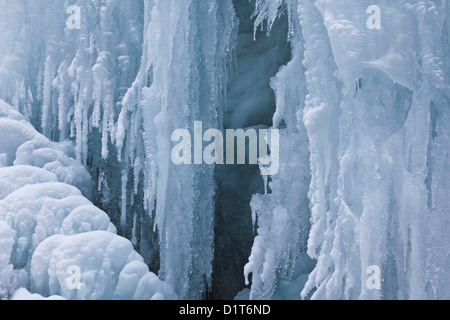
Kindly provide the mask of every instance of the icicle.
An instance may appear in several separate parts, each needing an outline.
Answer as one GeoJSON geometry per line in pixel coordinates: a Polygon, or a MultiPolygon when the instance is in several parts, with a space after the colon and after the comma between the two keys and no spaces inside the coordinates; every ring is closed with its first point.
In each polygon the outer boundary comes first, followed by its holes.
{"type": "Polygon", "coordinates": [[[51,131],[51,122],[50,124],[51,116],[52,103],[51,96],[53,80],[54,67],[50,57],[48,56],[46,60],[44,65],[43,80],[43,95],[42,114],[42,118],[41,120],[43,132],[49,138],[51,131]]]}
{"type": "MultiPolygon", "coordinates": [[[[203,121],[204,125],[213,128],[221,127],[219,116],[223,107],[222,95],[226,82],[226,67],[230,60],[231,47],[236,31],[234,9],[231,1],[210,0],[202,2],[188,1],[181,2],[171,1],[146,3],[146,11],[150,14],[144,45],[144,62],[137,80],[124,99],[125,107],[133,113],[130,103],[134,104],[140,93],[139,86],[151,86],[142,90],[142,112],[144,132],[146,205],[149,212],[155,209],[156,216],[155,225],[161,237],[161,276],[174,286],[181,297],[188,298],[199,298],[205,288],[205,275],[209,286],[211,282],[213,250],[213,204],[210,200],[213,196],[213,168],[202,168],[175,166],[170,162],[171,144],[170,138],[173,131],[178,128],[190,129],[195,121],[203,121]],[[206,97],[199,101],[199,88],[205,88],[206,97]],[[211,31],[206,38],[200,31],[206,28],[211,31]],[[200,46],[196,45],[196,38],[201,42],[200,46]],[[204,110],[207,105],[208,111],[204,110]]],[[[123,132],[133,132],[134,121],[133,116],[128,121],[128,125],[121,124],[119,146],[122,149],[123,132]]],[[[142,160],[142,150],[133,149],[136,153],[142,160]]],[[[142,162],[133,160],[137,170],[142,162]]]]}
{"type": "Polygon", "coordinates": [[[125,170],[122,171],[121,184],[121,206],[120,225],[122,233],[123,234],[125,234],[125,232],[127,224],[127,203],[128,205],[127,198],[127,192],[128,176],[128,172],[125,170]]]}
{"type": "MultiPolygon", "coordinates": [[[[253,273],[250,299],[271,299],[279,287],[279,279],[285,282],[297,281],[291,277],[297,272],[309,272],[311,268],[310,263],[305,264],[297,263],[306,245],[308,234],[310,213],[308,209],[309,205],[307,198],[309,175],[308,159],[309,155],[306,131],[301,118],[297,116],[303,112],[306,89],[306,81],[304,77],[302,40],[300,33],[300,20],[296,14],[297,2],[293,1],[288,4],[288,10],[293,12],[293,16],[289,19],[290,28],[295,31],[291,36],[292,59],[287,65],[282,67],[278,73],[271,81],[271,86],[276,95],[276,110],[273,120],[274,127],[280,130],[280,171],[269,178],[264,176],[265,195],[254,195],[251,202],[253,225],[258,225],[257,234],[253,246],[251,255],[244,271],[247,281],[249,273],[253,273]]],[[[281,5],[281,1],[264,2],[258,0],[256,10],[262,19],[267,19],[270,27],[278,14],[278,10],[281,5]]],[[[298,287],[298,296],[303,288],[298,287]]],[[[279,37],[279,34],[273,35],[279,37]]]]}
{"type": "Polygon", "coordinates": [[[320,23],[322,19],[312,0],[303,0],[298,9],[302,27],[305,51],[305,58],[304,65],[306,70],[305,74],[309,92],[306,96],[306,104],[303,119],[309,137],[311,154],[311,182],[309,194],[311,203],[311,228],[308,243],[308,253],[310,257],[318,259],[317,266],[317,273],[310,274],[309,279],[302,293],[303,298],[309,293],[308,288],[318,287],[315,296],[322,298],[326,298],[321,295],[329,277],[328,271],[333,269],[333,261],[329,258],[321,258],[331,254],[331,245],[334,240],[333,232],[327,232],[327,228],[332,229],[336,221],[337,210],[333,202],[333,194],[327,195],[327,189],[336,192],[330,184],[336,178],[330,170],[329,163],[330,156],[337,157],[331,153],[333,146],[337,144],[336,124],[331,122],[336,118],[339,98],[339,94],[336,88],[338,81],[334,76],[335,67],[330,46],[328,42],[326,29],[320,23]],[[322,88],[327,88],[325,92],[322,88]]]}

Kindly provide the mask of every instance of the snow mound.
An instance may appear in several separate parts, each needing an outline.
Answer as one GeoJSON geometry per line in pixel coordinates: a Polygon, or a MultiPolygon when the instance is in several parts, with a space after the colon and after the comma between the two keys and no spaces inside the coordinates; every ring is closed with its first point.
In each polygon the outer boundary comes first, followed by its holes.
{"type": "MultiPolygon", "coordinates": [[[[86,216],[79,210],[70,215],[75,209],[84,206],[89,206],[94,207],[90,201],[83,197],[80,191],[76,188],[67,184],[50,182],[32,185],[26,185],[8,196],[0,202],[0,220],[6,221],[16,232],[15,237],[15,245],[12,253],[11,260],[16,268],[22,268],[27,265],[33,250],[41,242],[52,235],[67,232],[70,234],[76,233],[76,230],[70,230],[69,226],[74,226],[78,230],[86,229],[91,231],[96,225],[102,230],[116,230],[110,223],[105,223],[106,219],[110,221],[105,212],[103,215],[97,213],[82,223],[80,223],[80,217],[86,216]],[[67,221],[64,220],[69,217],[67,221]]],[[[92,213],[96,209],[89,209],[92,213]]]]}
{"type": "Polygon", "coordinates": [[[66,155],[74,152],[73,147],[69,148],[68,149],[67,144],[59,144],[51,142],[42,136],[39,137],[24,143],[17,149],[14,165],[27,165],[42,168],[55,174],[60,182],[66,183],[74,186],[81,190],[84,196],[87,196],[91,194],[91,187],[90,176],[86,168],[75,159],[66,155]]]}
{"type": "Polygon", "coordinates": [[[30,166],[16,166],[12,167],[0,168],[0,199],[3,199],[10,194],[15,191],[28,184],[38,184],[48,182],[58,182],[56,175],[48,171],[43,169],[30,166]]]}
{"type": "Polygon", "coordinates": [[[2,100],[0,98],[0,118],[8,118],[19,121],[20,120],[24,120],[24,119],[23,115],[19,112],[13,109],[7,104],[2,100]]]}
{"type": "Polygon", "coordinates": [[[136,300],[161,300],[168,299],[170,300],[177,299],[177,296],[170,285],[161,281],[155,274],[148,272],[148,268],[140,259],[127,264],[120,274],[118,283],[115,294],[115,298],[123,300],[129,299],[136,300]]]}
{"type": "Polygon", "coordinates": [[[67,299],[86,300],[117,299],[128,298],[143,299],[158,298],[175,299],[175,295],[169,286],[161,281],[153,274],[149,273],[148,268],[143,262],[142,258],[133,248],[131,242],[126,239],[109,232],[97,231],[70,236],[56,235],[47,239],[40,244],[35,252],[31,263],[30,278],[32,290],[47,295],[60,295],[67,299]]]}
{"type": "Polygon", "coordinates": [[[24,122],[11,119],[7,118],[0,118],[0,128],[2,133],[0,136],[0,154],[4,154],[6,157],[6,166],[12,166],[14,161],[16,152],[19,147],[26,142],[35,138],[39,138],[39,134],[31,125],[24,122]]]}
{"type": "Polygon", "coordinates": [[[38,294],[31,294],[28,290],[24,288],[19,288],[14,294],[12,298],[12,300],[28,300],[26,301],[35,300],[67,300],[62,297],[60,296],[53,296],[46,298],[38,294]]]}
{"type": "Polygon", "coordinates": [[[75,186],[81,190],[85,196],[90,196],[92,187],[89,174],[85,167],[73,157],[75,153],[74,147],[70,144],[66,143],[58,143],[52,142],[38,132],[25,120],[10,107],[8,109],[6,104],[0,100],[0,129],[2,133],[0,137],[0,168],[21,165],[27,165],[42,168],[55,174],[59,181],[75,186]]]}
{"type": "Polygon", "coordinates": [[[117,230],[111,222],[107,214],[103,211],[96,207],[92,205],[83,205],[73,210],[64,220],[62,224],[62,233],[68,235],[72,235],[87,232],[101,230],[109,231],[116,234],[117,230]]]}

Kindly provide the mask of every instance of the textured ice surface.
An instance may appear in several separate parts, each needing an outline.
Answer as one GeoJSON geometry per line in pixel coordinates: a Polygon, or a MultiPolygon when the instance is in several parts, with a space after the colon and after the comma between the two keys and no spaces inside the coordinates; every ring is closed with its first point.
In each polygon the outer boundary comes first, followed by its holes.
{"type": "Polygon", "coordinates": [[[57,176],[52,173],[48,171],[43,169],[30,166],[15,166],[13,167],[0,168],[0,199],[4,198],[11,193],[15,191],[28,184],[36,184],[50,182],[58,182],[57,176]]]}
{"type": "MultiPolygon", "coordinates": [[[[369,0],[232,0],[178,1],[137,0],[131,5],[125,1],[70,1],[82,10],[81,30],[65,29],[67,0],[0,0],[0,100],[0,123],[0,196],[0,218],[3,222],[0,248],[2,295],[12,295],[11,288],[27,280],[32,252],[45,242],[50,255],[67,262],[66,252],[88,241],[90,232],[113,231],[104,214],[93,208],[87,197],[106,212],[121,234],[130,239],[145,259],[181,298],[201,298],[212,285],[214,250],[224,244],[214,242],[215,210],[223,204],[244,215],[251,204],[256,235],[246,268],[229,279],[234,283],[249,278],[249,288],[238,296],[251,298],[374,299],[450,299],[449,197],[450,103],[450,3],[446,1],[413,0],[401,1],[379,0],[381,29],[367,27],[369,0]],[[205,129],[260,125],[280,128],[280,173],[265,180],[264,192],[250,197],[245,193],[260,182],[249,173],[228,175],[211,166],[175,166],[170,160],[172,131],[180,128],[193,131],[193,121],[202,121],[205,129]],[[370,266],[379,266],[382,278],[380,291],[366,286],[370,266]],[[245,32],[240,34],[236,11],[248,16],[240,22],[245,32]],[[286,43],[280,39],[290,39],[290,55],[280,48],[286,43]],[[226,187],[243,187],[223,196],[226,187]],[[288,26],[283,33],[277,24],[287,20],[288,26]],[[23,170],[5,168],[24,164],[23,170]],[[28,200],[21,194],[25,191],[33,196],[28,200]]],[[[93,258],[97,268],[82,269],[89,287],[73,298],[158,298],[172,296],[152,273],[148,273],[140,259],[128,261],[129,249],[120,249],[127,261],[113,267],[120,275],[108,276],[108,246],[98,238],[99,256],[93,258]],[[101,280],[97,287],[91,286],[93,278],[101,280]]],[[[72,297],[63,288],[62,265],[43,259],[53,270],[45,275],[52,283],[35,274],[36,289],[72,297]]],[[[242,220],[230,236],[229,248],[247,247],[239,240],[254,238],[248,225],[252,217],[227,217],[229,225],[242,220]]],[[[227,254],[216,258],[215,268],[226,268],[227,254]]],[[[243,250],[228,251],[232,259],[242,260],[243,250]]],[[[108,234],[120,248],[123,242],[108,234]]],[[[86,262],[82,251],[78,261],[86,262]]]]}
{"type": "Polygon", "coordinates": [[[142,258],[133,248],[131,242],[110,232],[100,231],[94,231],[71,236],[57,235],[49,238],[39,245],[33,255],[30,272],[31,287],[33,291],[42,293],[46,296],[60,295],[68,299],[89,300],[134,299],[174,299],[176,296],[170,286],[164,283],[148,271],[148,267],[143,263],[142,258]],[[71,266],[76,266],[80,269],[79,284],[73,283],[67,271],[71,266]],[[80,286],[75,291],[71,284],[80,286]]]}
{"type": "MultiPolygon", "coordinates": [[[[69,155],[74,155],[69,144],[54,144],[49,141],[13,112],[6,112],[8,107],[3,101],[0,105],[5,109],[0,120],[0,130],[15,140],[10,142],[5,138],[2,143],[2,153],[6,155],[5,167],[0,168],[0,299],[11,298],[15,300],[68,299],[177,299],[171,287],[149,271],[141,256],[135,251],[130,241],[115,234],[116,229],[105,212],[96,207],[74,186],[58,181],[63,181],[82,186],[86,184],[86,169],[69,155]],[[74,267],[81,273],[75,277],[80,281],[79,287],[71,281],[73,274],[68,272],[74,267]]],[[[90,190],[89,185],[82,189],[86,191],[90,190]]]]}
{"type": "Polygon", "coordinates": [[[22,300],[20,301],[28,300],[26,301],[35,300],[65,300],[63,297],[59,296],[51,296],[47,298],[46,298],[39,294],[31,294],[28,290],[24,288],[19,288],[14,294],[11,300],[22,300]]]}
{"type": "MultiPolygon", "coordinates": [[[[296,118],[282,118],[288,107],[296,106],[296,117],[305,127],[309,146],[311,181],[308,194],[311,212],[311,230],[306,238],[308,254],[318,262],[309,275],[301,296],[316,299],[403,299],[442,298],[448,295],[448,277],[442,273],[449,249],[446,244],[449,218],[443,214],[448,201],[441,196],[449,190],[436,175],[444,175],[447,161],[441,156],[448,153],[448,135],[445,129],[449,102],[449,73],[448,4],[444,2],[419,1],[415,2],[398,2],[380,1],[382,24],[381,30],[370,30],[367,25],[369,1],[305,1],[285,1],[287,13],[291,18],[291,39],[294,55],[302,59],[304,72],[281,70],[274,85],[281,97],[288,92],[291,99],[295,96],[289,87],[294,83],[305,88],[298,102],[285,104],[284,100],[278,100],[273,124],[296,118]],[[372,290],[367,284],[369,266],[381,268],[382,290],[372,290]]],[[[274,182],[282,178],[282,196],[275,196],[278,187],[273,183],[272,194],[264,197],[256,196],[251,204],[262,221],[246,271],[254,273],[251,296],[268,298],[275,289],[274,298],[281,297],[286,284],[280,280],[276,281],[267,271],[279,267],[280,258],[274,259],[270,249],[286,236],[285,228],[299,218],[286,214],[286,206],[283,202],[292,176],[299,169],[293,169],[288,177],[276,176],[274,182]],[[270,209],[269,198],[275,198],[274,221],[264,222],[270,209]]],[[[257,1],[259,15],[271,25],[277,18],[282,1],[257,1]]],[[[290,165],[299,164],[299,159],[287,158],[290,165]]],[[[298,194],[287,197],[290,202],[298,198],[298,194]]],[[[276,251],[278,255],[290,252],[284,249],[276,251]]],[[[282,154],[292,156],[292,150],[282,154]]],[[[294,126],[288,123],[287,132],[294,126]]],[[[297,186],[294,191],[300,191],[303,187],[297,186]]]]}

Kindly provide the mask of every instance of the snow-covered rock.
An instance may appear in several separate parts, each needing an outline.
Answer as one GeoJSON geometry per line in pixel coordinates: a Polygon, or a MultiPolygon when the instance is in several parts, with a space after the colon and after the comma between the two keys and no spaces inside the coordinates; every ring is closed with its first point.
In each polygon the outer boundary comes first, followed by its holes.
{"type": "Polygon", "coordinates": [[[16,290],[11,300],[17,300],[22,301],[27,300],[25,301],[38,300],[65,300],[63,297],[59,296],[51,296],[47,298],[46,298],[39,294],[33,293],[35,294],[30,293],[26,288],[21,288],[17,290],[16,290]]]}
{"type": "Polygon", "coordinates": [[[157,297],[174,300],[176,296],[170,286],[164,283],[155,275],[149,272],[141,257],[133,248],[131,242],[110,232],[100,231],[94,231],[70,236],[58,235],[48,238],[40,244],[34,253],[31,264],[30,277],[31,287],[34,292],[38,292],[46,296],[53,295],[60,295],[67,299],[88,300],[137,299],[151,299],[157,297]],[[74,267],[78,274],[71,272],[70,267],[74,267]]]}
{"type": "Polygon", "coordinates": [[[117,230],[106,213],[96,207],[81,193],[80,188],[88,195],[90,191],[90,177],[83,165],[74,158],[74,148],[68,143],[53,143],[39,133],[23,118],[13,111],[12,107],[0,100],[0,131],[5,135],[1,135],[0,150],[2,168],[0,168],[0,299],[28,300],[91,299],[177,299],[171,287],[149,271],[141,256],[135,251],[130,241],[115,234],[117,230]],[[81,285],[67,286],[72,274],[67,272],[67,268],[74,265],[79,267],[81,285]]]}

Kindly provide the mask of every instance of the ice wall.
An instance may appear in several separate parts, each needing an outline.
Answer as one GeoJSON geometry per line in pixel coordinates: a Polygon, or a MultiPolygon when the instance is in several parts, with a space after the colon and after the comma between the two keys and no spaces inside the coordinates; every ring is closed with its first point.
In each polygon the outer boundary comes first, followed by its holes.
{"type": "MultiPolygon", "coordinates": [[[[257,230],[257,234],[249,261],[244,271],[248,283],[249,274],[252,273],[252,289],[250,293],[250,299],[271,299],[281,279],[291,279],[296,272],[295,268],[297,259],[306,252],[306,243],[309,227],[309,202],[307,198],[308,187],[310,176],[308,163],[309,157],[308,142],[304,125],[301,119],[306,91],[304,75],[305,70],[302,64],[303,56],[303,47],[298,16],[296,11],[290,11],[292,7],[277,20],[277,4],[271,4],[272,7],[264,7],[261,2],[257,0],[256,5],[254,28],[258,30],[263,27],[264,33],[276,38],[291,42],[291,60],[288,64],[272,75],[270,83],[275,95],[274,105],[276,110],[272,120],[274,127],[281,130],[280,147],[281,160],[279,174],[265,179],[264,194],[254,195],[251,203],[253,214],[253,222],[257,230]],[[281,22],[286,23],[287,27],[279,28],[281,22]],[[266,27],[264,20],[268,19],[266,27]],[[293,18],[297,23],[293,24],[293,18]]],[[[282,295],[276,298],[290,298],[282,295]]],[[[257,37],[255,44],[262,40],[257,37]]]]}
{"type": "Polygon", "coordinates": [[[1,0],[0,7],[2,14],[0,56],[0,96],[20,111],[48,137],[54,140],[74,140],[77,159],[90,168],[94,184],[93,198],[96,204],[107,211],[121,234],[128,236],[145,256],[147,263],[159,268],[158,246],[161,252],[160,269],[161,277],[174,284],[181,297],[199,298],[211,281],[211,265],[213,249],[213,199],[214,193],[213,166],[178,167],[170,164],[171,135],[174,129],[193,130],[193,121],[203,121],[205,129],[221,127],[226,84],[236,31],[234,10],[231,1],[120,1],[63,1],[55,0],[33,1],[17,1],[1,0]],[[65,26],[70,15],[66,11],[71,4],[79,6],[81,14],[80,29],[70,29],[65,26]],[[157,230],[161,243],[154,243],[157,230]]]}
{"type": "MultiPolygon", "coordinates": [[[[16,110],[0,109],[10,119],[1,123],[12,132],[20,131],[25,139],[32,128],[12,121],[29,121],[49,139],[65,142],[51,152],[48,140],[20,143],[22,157],[16,163],[39,166],[58,160],[62,166],[47,166],[58,180],[77,177],[63,168],[73,164],[70,155],[89,168],[93,182],[92,201],[107,212],[120,234],[127,236],[161,278],[170,283],[181,298],[200,298],[211,286],[216,185],[212,165],[176,166],[170,161],[172,131],[186,128],[194,137],[193,121],[202,121],[205,129],[265,124],[281,129],[280,174],[267,178],[265,194],[255,195],[251,202],[257,234],[243,277],[252,275],[250,298],[286,298],[341,299],[450,298],[447,270],[449,262],[448,174],[450,78],[450,5],[447,1],[413,0],[402,1],[256,0],[254,17],[240,23],[262,27],[272,37],[282,36],[273,29],[282,14],[289,26],[285,36],[291,44],[291,59],[270,82],[276,97],[276,111],[271,102],[263,76],[251,84],[239,73],[234,87],[227,87],[234,70],[232,55],[238,41],[238,25],[232,0],[179,1],[141,0],[118,1],[0,0],[0,96],[16,110]],[[80,29],[67,29],[67,7],[78,4],[82,13],[80,29]],[[380,267],[382,279],[380,291],[367,286],[368,272],[373,266],[380,267]],[[380,28],[369,28],[367,21],[374,12],[366,9],[373,5],[380,7],[380,28]],[[249,98],[252,90],[262,92],[257,101],[249,98]],[[236,103],[228,110],[226,96],[236,103]]],[[[11,166],[11,155],[5,151],[0,153],[0,166],[11,166]]],[[[264,49],[258,40],[245,42],[253,49],[264,49]]],[[[3,146],[16,148],[12,140],[0,137],[3,146]]],[[[267,74],[249,67],[257,58],[247,63],[247,73],[267,74]]]]}
{"type": "Polygon", "coordinates": [[[141,177],[140,166],[134,167],[125,162],[119,163],[126,156],[119,152],[115,146],[117,131],[117,121],[121,107],[120,101],[134,80],[139,69],[142,54],[143,2],[138,0],[122,1],[69,1],[51,0],[33,1],[23,0],[17,1],[1,0],[0,5],[1,18],[0,71],[0,97],[22,113],[42,134],[55,141],[74,141],[76,159],[89,167],[93,182],[93,201],[108,212],[113,222],[118,225],[123,222],[119,232],[131,238],[133,220],[142,220],[143,211],[131,205],[138,190],[126,193],[121,186],[123,181],[125,186],[129,176],[141,177]],[[80,14],[80,29],[71,27],[73,11],[68,10],[73,5],[78,6],[80,14]]]}
{"type": "MultiPolygon", "coordinates": [[[[368,28],[367,20],[373,12],[367,9],[375,3],[368,1],[303,1],[285,1],[291,13],[297,8],[303,41],[306,82],[306,101],[302,119],[307,131],[310,147],[311,183],[309,193],[312,225],[308,241],[308,254],[318,262],[302,292],[303,299],[311,294],[313,299],[416,299],[448,297],[447,285],[448,277],[441,273],[449,250],[445,243],[448,232],[448,214],[444,214],[447,200],[439,196],[447,192],[447,185],[436,175],[445,175],[445,169],[439,174],[435,171],[445,168],[447,162],[441,155],[448,153],[448,135],[441,125],[447,120],[446,110],[449,104],[448,33],[448,4],[444,1],[417,1],[399,2],[377,1],[381,12],[381,29],[368,28]],[[381,289],[377,290],[366,284],[373,266],[381,268],[381,289]]],[[[261,1],[259,11],[270,23],[277,17],[279,1],[261,1]]],[[[265,293],[259,288],[270,287],[275,281],[271,279],[262,286],[254,282],[251,295],[257,296],[265,293]]],[[[253,267],[256,260],[268,264],[268,256],[253,254],[249,266],[253,267]]],[[[277,233],[277,240],[284,232],[261,230],[265,234],[277,233]]],[[[265,268],[259,268],[256,273],[266,278],[265,268]]],[[[259,236],[254,248],[257,254],[260,250],[259,236]]],[[[279,222],[283,219],[283,210],[278,210],[279,222]]],[[[256,201],[253,208],[261,210],[260,202],[256,201]]],[[[294,17],[293,26],[299,22],[294,17]]]]}
{"type": "MultiPolygon", "coordinates": [[[[439,114],[430,115],[433,109],[445,110],[448,105],[448,69],[444,68],[445,52],[448,48],[446,17],[449,10],[445,2],[420,1],[395,3],[380,0],[382,25],[380,30],[369,30],[365,19],[370,15],[364,13],[372,3],[366,2],[355,3],[343,1],[338,5],[329,1],[318,1],[317,6],[324,20],[339,78],[342,84],[339,122],[333,121],[338,128],[336,196],[332,198],[336,206],[329,211],[335,218],[329,218],[323,212],[315,225],[327,225],[325,233],[333,236],[320,241],[311,233],[309,253],[318,257],[318,264],[303,294],[314,284],[318,289],[312,298],[357,298],[368,299],[391,298],[442,298],[447,295],[445,287],[446,277],[436,277],[434,269],[437,261],[429,254],[442,246],[442,239],[448,231],[431,227],[437,220],[433,212],[440,201],[435,198],[433,190],[446,188],[430,181],[433,171],[430,166],[439,162],[433,154],[435,140],[444,139],[432,124],[440,119],[439,114]],[[372,290],[366,284],[368,268],[374,265],[381,268],[383,279],[382,290],[372,290]],[[441,239],[436,238],[436,232],[441,234],[441,239]]],[[[317,117],[306,110],[304,123],[317,117]]],[[[301,7],[304,19],[311,14],[306,5],[301,7]]],[[[440,216],[440,223],[446,224],[448,217],[440,216]]],[[[313,128],[308,128],[308,134],[314,138],[313,128]]],[[[327,166],[332,174],[333,167],[327,166]]],[[[312,77],[310,84],[316,83],[312,77]]]]}
{"type": "Polygon", "coordinates": [[[175,129],[186,129],[193,138],[199,132],[194,132],[194,121],[201,121],[204,129],[222,128],[225,92],[237,28],[232,1],[149,1],[145,1],[146,19],[144,31],[144,51],[140,73],[124,99],[124,108],[119,118],[119,132],[127,131],[127,138],[132,140],[128,151],[138,147],[133,141],[133,118],[142,116],[145,158],[131,160],[140,162],[145,169],[145,201],[147,210],[155,215],[155,227],[159,233],[161,265],[159,276],[174,286],[177,293],[183,298],[198,299],[211,287],[211,280],[214,239],[213,228],[215,184],[213,175],[215,167],[202,164],[177,166],[171,162],[172,145],[171,136],[175,129]]]}

